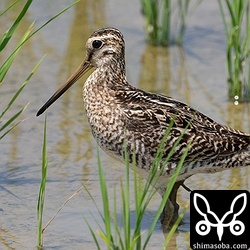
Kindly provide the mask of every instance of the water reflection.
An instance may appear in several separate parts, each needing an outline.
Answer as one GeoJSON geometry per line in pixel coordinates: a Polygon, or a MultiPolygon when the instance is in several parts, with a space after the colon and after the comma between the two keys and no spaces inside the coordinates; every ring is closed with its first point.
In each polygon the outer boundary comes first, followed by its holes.
{"type": "Polygon", "coordinates": [[[192,89],[190,85],[190,76],[192,73],[188,65],[187,59],[184,51],[182,47],[177,46],[165,47],[158,47],[147,45],[142,57],[141,62],[140,83],[139,87],[148,91],[156,92],[161,93],[187,103],[191,103],[192,89]]]}
{"type": "Polygon", "coordinates": [[[238,105],[236,105],[232,102],[228,102],[227,105],[226,113],[225,115],[228,126],[250,133],[250,103],[241,103],[238,105]]]}
{"type": "Polygon", "coordinates": [[[8,249],[15,249],[17,248],[11,246],[13,245],[12,243],[18,244],[18,241],[16,237],[6,230],[2,228],[0,228],[0,243],[2,243],[4,247],[6,247],[8,249]]]}
{"type": "MultiPolygon", "coordinates": [[[[84,111],[82,97],[82,87],[88,75],[86,75],[80,79],[78,83],[67,93],[64,96],[60,101],[62,103],[58,114],[60,117],[55,125],[59,130],[62,136],[56,143],[56,151],[60,156],[61,161],[60,164],[65,165],[71,158],[74,163],[78,162],[79,165],[83,167],[83,174],[85,179],[89,178],[88,176],[91,172],[88,166],[91,166],[90,162],[94,157],[93,153],[95,150],[96,145],[93,141],[84,111]],[[72,159],[72,154],[74,155],[72,159]]],[[[58,81],[60,84],[66,80],[75,70],[82,61],[85,56],[85,42],[94,29],[100,25],[105,25],[105,14],[100,7],[103,5],[103,1],[95,1],[91,4],[87,4],[82,1],[77,5],[72,21],[65,54],[59,63],[60,65],[59,73],[57,77],[58,81]]]]}
{"type": "Polygon", "coordinates": [[[163,89],[165,93],[169,92],[169,83],[171,78],[171,74],[169,48],[158,47],[147,45],[141,59],[141,67],[139,84],[139,88],[144,89],[148,91],[161,92],[163,89]]]}

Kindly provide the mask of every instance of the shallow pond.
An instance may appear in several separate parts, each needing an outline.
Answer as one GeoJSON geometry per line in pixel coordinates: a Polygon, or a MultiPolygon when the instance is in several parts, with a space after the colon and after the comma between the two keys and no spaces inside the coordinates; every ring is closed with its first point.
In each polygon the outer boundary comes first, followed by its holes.
{"type": "MultiPolygon", "coordinates": [[[[130,82],[140,88],[169,95],[189,104],[219,122],[250,133],[250,104],[235,105],[227,101],[225,42],[223,26],[216,1],[204,1],[189,18],[182,48],[173,45],[168,48],[159,48],[150,46],[145,43],[144,24],[139,1],[95,0],[97,1],[82,1],[54,21],[31,39],[21,51],[1,88],[0,97],[1,109],[5,105],[41,57],[46,54],[45,59],[29,83],[13,108],[13,112],[29,102],[29,106],[23,115],[24,121],[0,142],[0,249],[35,249],[37,242],[37,224],[36,207],[41,175],[41,155],[43,135],[44,116],[36,118],[36,112],[67,77],[73,73],[84,57],[86,40],[93,30],[107,26],[115,26],[124,33],[126,44],[127,76],[130,82]]],[[[85,116],[82,101],[82,85],[85,79],[81,80],[47,111],[47,140],[49,168],[45,204],[44,222],[48,221],[62,204],[69,197],[85,182],[97,203],[101,207],[101,199],[97,163],[97,147],[92,135],[85,116]]],[[[67,204],[47,229],[44,236],[44,249],[95,249],[94,242],[84,219],[88,220],[94,228],[99,229],[92,216],[101,223],[101,219],[90,198],[83,190],[67,204]]],[[[227,171],[211,175],[196,175],[187,180],[186,184],[192,189],[250,189],[250,168],[245,168],[240,170],[227,171]]],[[[35,18],[37,27],[68,5],[71,1],[41,1],[35,0],[22,24],[8,49],[0,56],[1,62],[7,56],[24,31],[35,18]]],[[[105,172],[110,194],[124,175],[124,166],[101,152],[102,163],[105,172]]],[[[171,249],[189,249],[188,215],[187,211],[183,228],[171,241],[171,249]]],[[[143,229],[147,230],[151,223],[161,198],[157,194],[152,201],[144,219],[143,229]]],[[[159,222],[147,249],[160,249],[165,239],[159,222]]],[[[17,13],[10,13],[0,20],[0,26],[5,30],[13,21],[17,13]]],[[[178,198],[182,206],[188,204],[189,194],[180,188],[178,198]]],[[[10,4],[1,2],[0,6],[2,10],[10,4]]]]}

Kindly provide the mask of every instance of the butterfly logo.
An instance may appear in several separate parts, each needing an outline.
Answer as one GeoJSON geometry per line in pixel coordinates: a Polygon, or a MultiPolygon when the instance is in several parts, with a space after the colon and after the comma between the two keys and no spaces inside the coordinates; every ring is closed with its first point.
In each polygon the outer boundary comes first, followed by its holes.
{"type": "Polygon", "coordinates": [[[220,242],[221,242],[225,227],[229,227],[231,233],[236,236],[243,234],[245,230],[245,226],[242,221],[236,219],[243,212],[246,207],[247,203],[247,194],[243,193],[236,196],[233,200],[228,211],[223,215],[221,219],[212,211],[211,212],[210,206],[206,198],[202,194],[195,193],[193,200],[194,206],[196,210],[204,218],[196,223],[195,229],[198,234],[202,236],[208,235],[212,227],[217,228],[217,234],[220,242]],[[241,203],[243,200],[243,204],[241,208],[239,208],[241,203]],[[201,206],[199,208],[198,202],[201,206]]]}

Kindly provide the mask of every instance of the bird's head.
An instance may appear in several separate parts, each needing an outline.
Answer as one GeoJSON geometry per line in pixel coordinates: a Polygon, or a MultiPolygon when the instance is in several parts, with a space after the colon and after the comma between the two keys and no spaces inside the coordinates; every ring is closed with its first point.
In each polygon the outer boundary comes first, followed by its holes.
{"type": "Polygon", "coordinates": [[[93,32],[89,39],[87,40],[86,45],[86,60],[89,61],[92,66],[97,67],[101,67],[106,65],[113,64],[120,60],[124,59],[125,44],[122,33],[118,30],[114,28],[103,28],[93,32]]]}
{"type": "Polygon", "coordinates": [[[108,65],[119,65],[124,68],[124,55],[125,45],[122,33],[118,30],[114,28],[102,28],[92,33],[92,34],[87,41],[86,46],[86,57],[76,71],[52,96],[42,107],[37,113],[37,116],[41,115],[46,109],[50,106],[62,95],[79,79],[90,69],[94,67],[98,68],[100,67],[104,67],[108,65]]]}

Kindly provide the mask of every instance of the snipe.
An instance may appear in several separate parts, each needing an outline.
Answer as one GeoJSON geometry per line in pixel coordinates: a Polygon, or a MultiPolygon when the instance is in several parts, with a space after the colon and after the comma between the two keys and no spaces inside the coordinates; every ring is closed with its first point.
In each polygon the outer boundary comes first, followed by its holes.
{"type": "Polygon", "coordinates": [[[115,158],[123,158],[125,140],[130,160],[135,151],[138,171],[143,175],[149,171],[160,143],[171,121],[173,121],[173,126],[166,140],[164,148],[163,159],[167,156],[170,150],[180,135],[185,133],[167,165],[163,166],[164,170],[160,181],[156,188],[163,195],[167,187],[169,178],[175,170],[178,162],[188,143],[190,147],[181,171],[164,210],[162,222],[166,229],[172,226],[178,215],[178,206],[176,198],[178,188],[187,178],[196,173],[203,172],[209,173],[231,168],[250,165],[250,135],[217,123],[201,113],[183,103],[162,95],[145,92],[130,85],[126,79],[125,62],[125,45],[122,33],[114,28],[104,28],[93,32],[86,44],[86,56],[83,62],[76,71],[44,105],[36,115],[40,115],[86,72],[95,66],[95,71],[90,75],[83,87],[83,98],[87,116],[93,135],[100,147],[115,158]]]}

